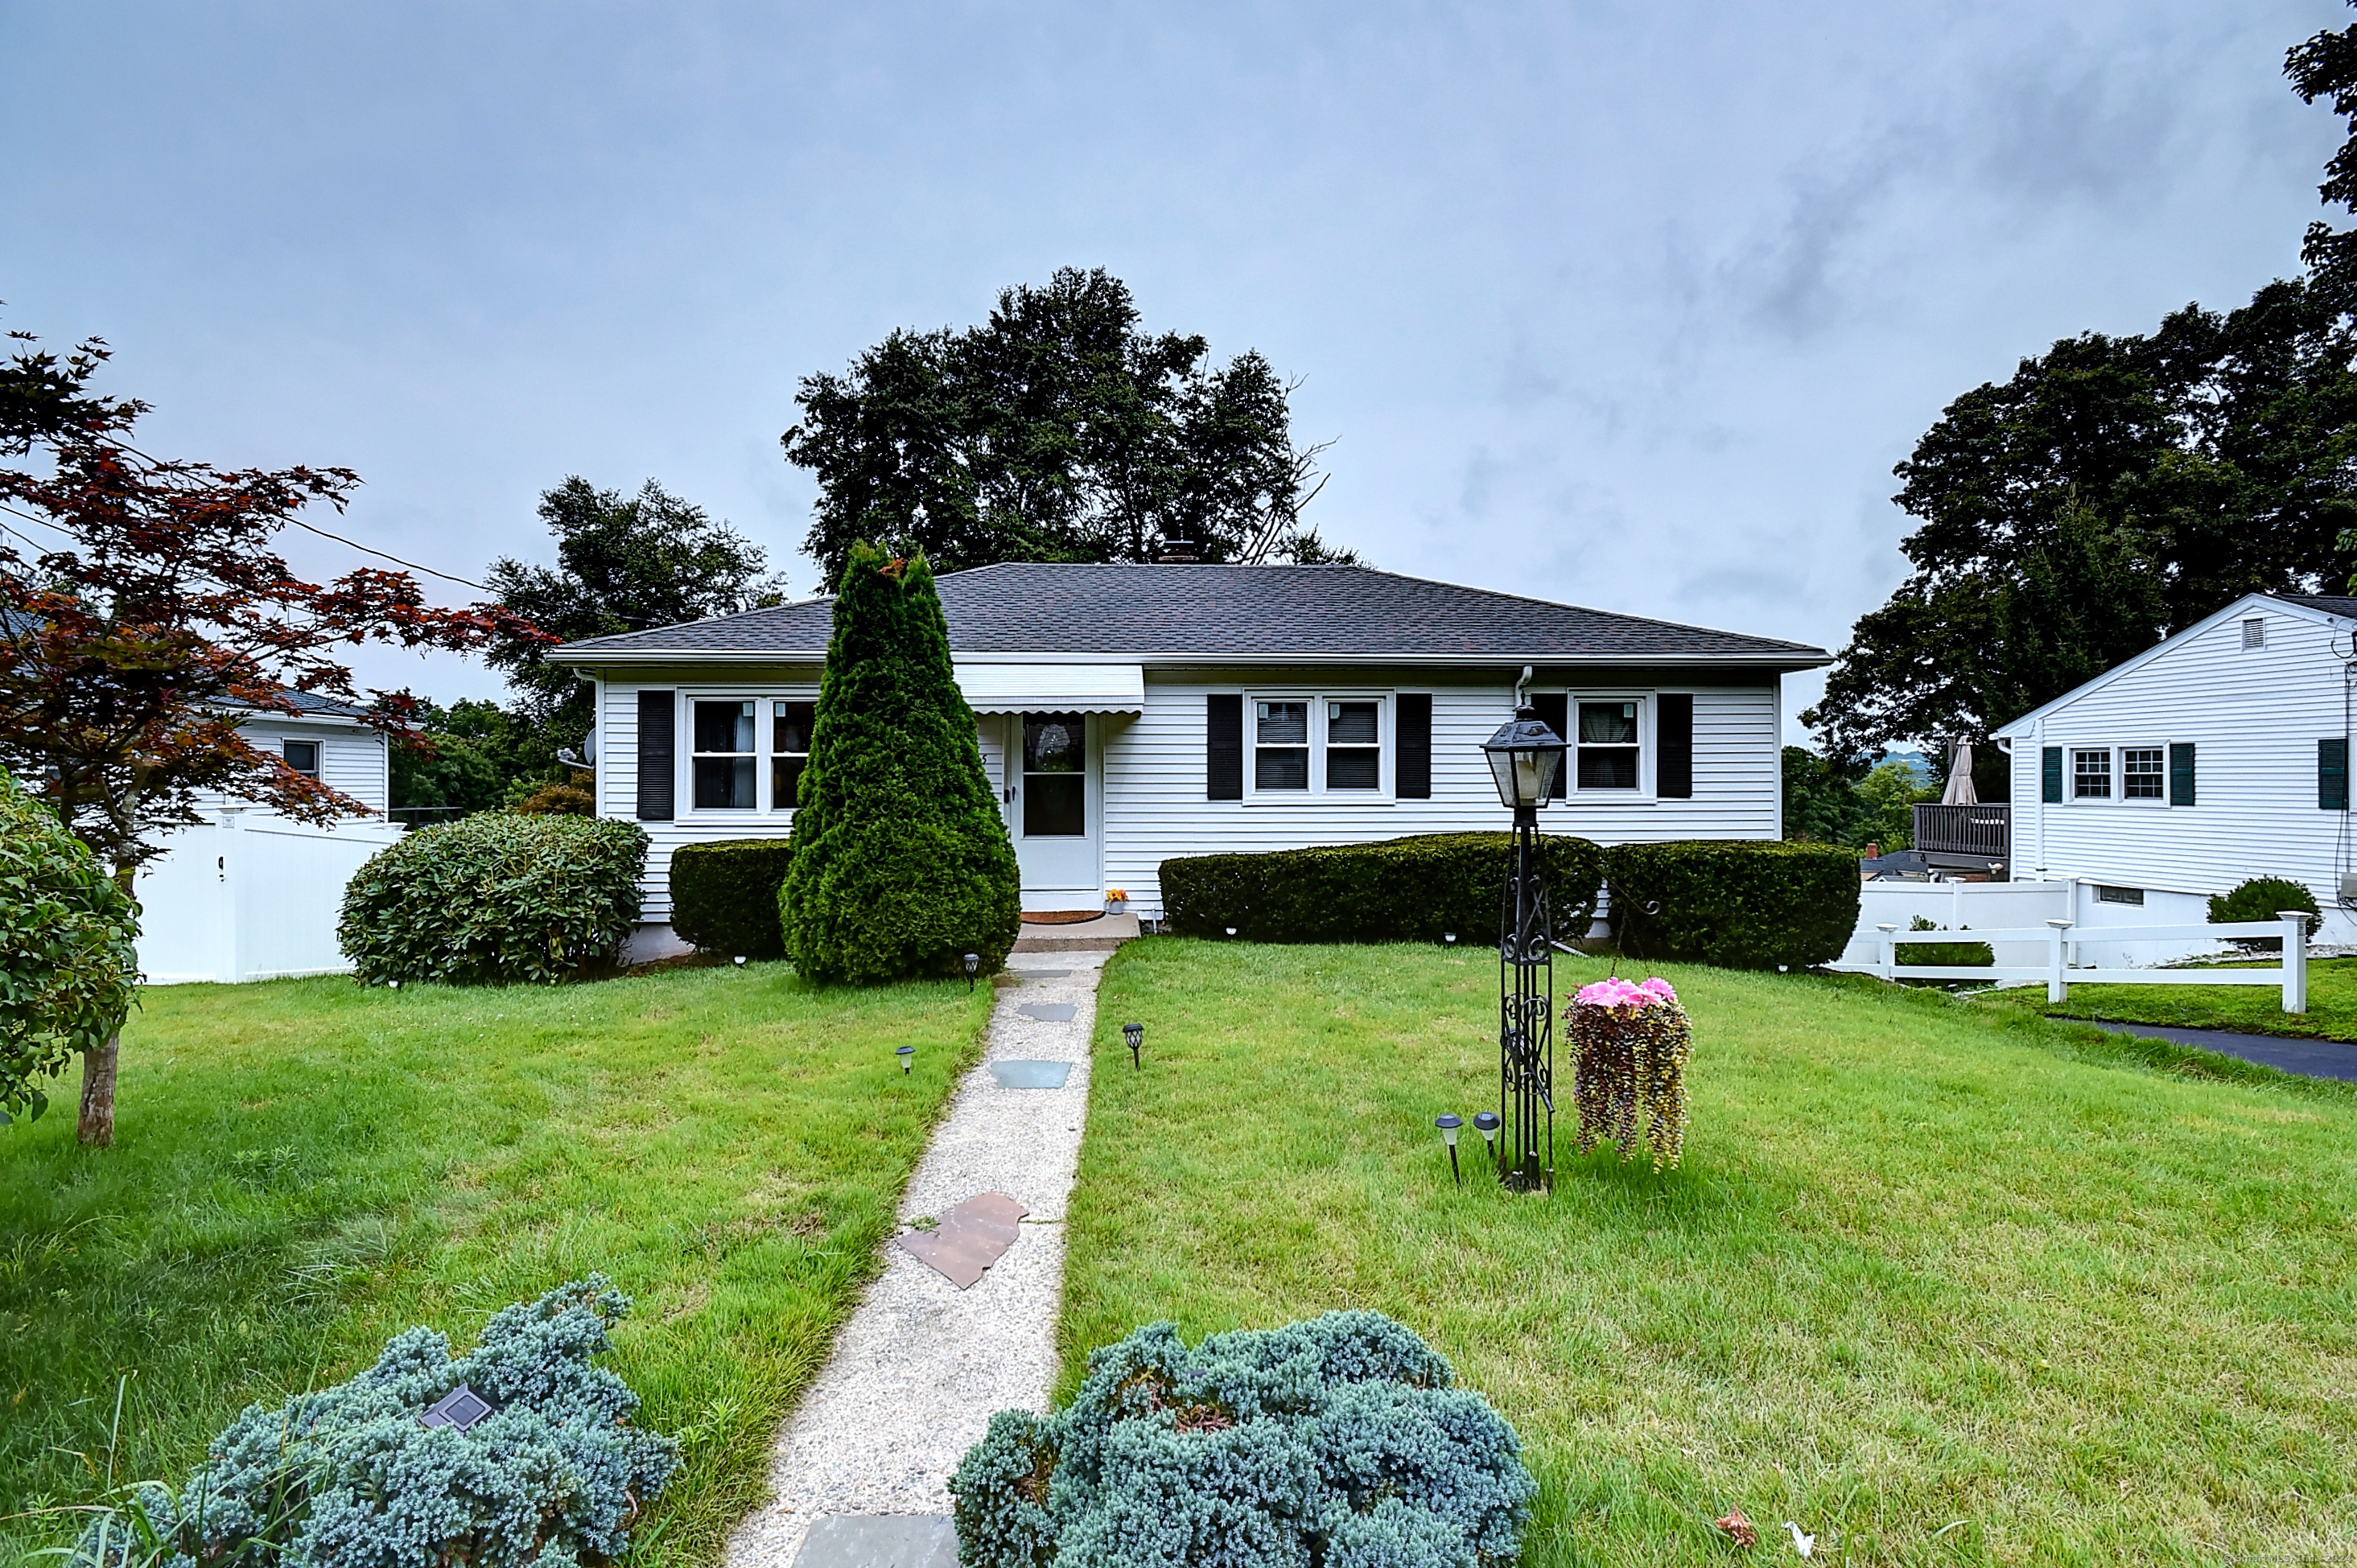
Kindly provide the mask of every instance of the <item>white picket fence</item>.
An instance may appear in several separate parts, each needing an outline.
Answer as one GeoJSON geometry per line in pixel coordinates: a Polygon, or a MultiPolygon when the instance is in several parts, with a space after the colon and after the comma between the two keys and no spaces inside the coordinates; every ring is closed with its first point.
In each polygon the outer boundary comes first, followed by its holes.
{"type": "Polygon", "coordinates": [[[2280,938],[2284,955],[2276,967],[2227,969],[2072,968],[2074,921],[2049,918],[2042,928],[1912,930],[1887,923],[1878,925],[1879,957],[1875,964],[1837,963],[1830,967],[1876,974],[1885,980],[2045,981],[2050,1003],[2066,1002],[2071,983],[2260,985],[2280,987],[2284,1013],[2303,1015],[2307,1010],[2307,911],[2279,911],[2277,920],[2234,923],[2102,927],[2099,934],[2104,942],[2280,938]],[[1900,946],[1961,943],[2043,943],[2048,953],[2044,964],[1975,966],[1910,965],[1897,961],[1900,946]]]}

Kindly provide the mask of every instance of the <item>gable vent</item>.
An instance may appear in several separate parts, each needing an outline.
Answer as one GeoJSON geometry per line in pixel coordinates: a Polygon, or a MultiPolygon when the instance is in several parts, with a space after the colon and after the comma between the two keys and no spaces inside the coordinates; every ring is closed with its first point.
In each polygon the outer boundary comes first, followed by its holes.
{"type": "Polygon", "coordinates": [[[2261,650],[2266,647],[2266,624],[2264,618],[2251,618],[2242,621],[2243,648],[2246,650],[2261,650]]]}

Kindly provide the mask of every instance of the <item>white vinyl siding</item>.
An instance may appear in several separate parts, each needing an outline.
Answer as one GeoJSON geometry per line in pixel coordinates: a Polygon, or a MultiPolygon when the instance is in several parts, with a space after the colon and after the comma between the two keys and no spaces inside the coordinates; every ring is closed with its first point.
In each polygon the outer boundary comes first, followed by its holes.
{"type": "MultiPolygon", "coordinates": [[[[1232,679],[1202,671],[1160,672],[1149,667],[1143,715],[1108,715],[1104,729],[1104,882],[1130,893],[1132,909],[1149,916],[1162,909],[1157,870],[1164,858],[1231,851],[1254,852],[1457,831],[1503,831],[1510,823],[1479,746],[1512,715],[1512,686],[1451,684],[1447,677],[1419,682],[1409,669],[1387,671],[1383,690],[1432,692],[1432,799],[1417,800],[1330,792],[1289,809],[1271,810],[1250,798],[1254,708],[1245,707],[1246,801],[1205,800],[1205,697],[1212,692],[1245,693],[1248,704],[1264,693],[1348,693],[1353,682],[1350,671],[1241,672],[1232,679]]],[[[1777,687],[1684,688],[1665,673],[1660,689],[1695,689],[1694,799],[1663,800],[1620,790],[1553,804],[1540,812],[1541,831],[1610,843],[1691,838],[1780,838],[1781,736],[1777,687]]],[[[1393,719],[1388,702],[1383,720],[1385,784],[1391,783],[1393,719]]]]}
{"type": "MultiPolygon", "coordinates": [[[[2318,808],[2318,740],[2348,733],[2342,660],[2351,638],[2348,622],[2264,600],[2258,608],[2233,609],[2004,733],[2010,742],[2016,877],[2081,878],[2111,886],[2207,895],[2222,892],[2253,876],[2279,876],[2307,885],[2328,913],[2336,908],[2344,813],[2318,808]],[[2095,748],[2110,753],[2113,793],[2107,800],[2073,797],[2076,753],[2095,748]],[[2195,747],[2195,804],[2169,805],[2168,746],[2190,743],[2195,747]],[[2126,794],[2128,760],[2156,749],[2162,755],[2159,799],[2126,794]],[[2040,799],[2041,748],[2057,747],[2063,754],[2063,800],[2059,806],[2040,799]],[[2266,624],[2255,645],[2245,630],[2254,618],[2266,624]]],[[[2321,940],[2348,940],[2330,927],[2321,940]]]]}
{"type": "MultiPolygon", "coordinates": [[[[239,726],[241,735],[259,751],[284,757],[288,739],[314,742],[318,746],[318,777],[321,782],[354,799],[381,818],[390,805],[390,768],[388,743],[381,732],[354,725],[337,725],[274,716],[239,726]]],[[[259,813],[267,809],[221,791],[199,791],[196,803],[203,810],[242,806],[259,813]]]]}

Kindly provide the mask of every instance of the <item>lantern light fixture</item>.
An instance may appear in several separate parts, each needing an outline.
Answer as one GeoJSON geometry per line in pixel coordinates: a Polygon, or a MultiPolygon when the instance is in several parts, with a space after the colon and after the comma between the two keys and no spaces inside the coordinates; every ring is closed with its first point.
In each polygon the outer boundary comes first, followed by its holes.
{"type": "Polygon", "coordinates": [[[1235,938],[1237,934],[1237,928],[1233,926],[1227,926],[1225,929],[1225,934],[1230,939],[1235,938]]]}
{"type": "Polygon", "coordinates": [[[1132,1053],[1134,1069],[1143,1069],[1140,1056],[1144,1029],[1143,1023],[1130,1022],[1123,1024],[1122,1030],[1125,1044],[1132,1053]]]}
{"type": "Polygon", "coordinates": [[[973,951],[967,951],[962,955],[962,966],[968,982],[970,993],[972,993],[980,964],[980,955],[973,951]]]}
{"type": "Polygon", "coordinates": [[[734,965],[741,969],[748,961],[746,955],[736,955],[733,959],[734,965]]]}
{"type": "Polygon", "coordinates": [[[915,1047],[911,1045],[903,1045],[896,1048],[896,1052],[903,1069],[904,1077],[909,1076],[911,1070],[915,1047]]]}
{"type": "Polygon", "coordinates": [[[1443,934],[1444,946],[1453,948],[1458,942],[1458,934],[1454,931],[1448,931],[1443,934]]]}
{"type": "Polygon", "coordinates": [[[1552,796],[1568,748],[1566,742],[1538,717],[1534,708],[1518,707],[1512,719],[1499,728],[1482,746],[1502,804],[1510,810],[1535,810],[1552,796]]]}
{"type": "Polygon", "coordinates": [[[1496,1140],[1501,1123],[1499,1113],[1485,1111],[1476,1113],[1472,1123],[1484,1138],[1491,1157],[1494,1166],[1497,1157],[1496,1140]]]}
{"type": "Polygon", "coordinates": [[[1448,1150],[1453,1176],[1458,1186],[1462,1187],[1461,1170],[1458,1165],[1457,1151],[1459,1130],[1463,1124],[1462,1119],[1454,1112],[1442,1113],[1436,1119],[1435,1125],[1439,1131],[1448,1150]]]}

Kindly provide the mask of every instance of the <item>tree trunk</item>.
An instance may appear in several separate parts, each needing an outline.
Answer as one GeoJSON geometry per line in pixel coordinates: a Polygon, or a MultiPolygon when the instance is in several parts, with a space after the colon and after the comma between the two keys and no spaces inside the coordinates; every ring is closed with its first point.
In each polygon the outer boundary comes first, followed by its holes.
{"type": "Polygon", "coordinates": [[[111,1035],[102,1047],[83,1053],[83,1069],[77,1140],[83,1147],[108,1148],[113,1143],[115,1090],[120,1032],[111,1035]]]}

